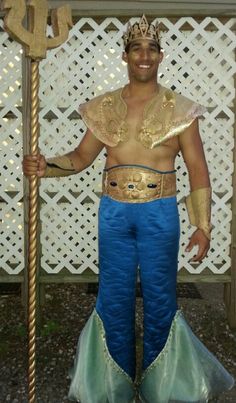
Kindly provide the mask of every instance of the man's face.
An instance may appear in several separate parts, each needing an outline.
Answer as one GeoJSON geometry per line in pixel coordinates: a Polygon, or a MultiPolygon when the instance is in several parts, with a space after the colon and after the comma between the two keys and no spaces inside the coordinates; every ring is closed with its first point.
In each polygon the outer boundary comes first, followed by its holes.
{"type": "Polygon", "coordinates": [[[157,74],[159,65],[163,57],[163,53],[159,51],[158,45],[155,41],[146,39],[140,39],[134,41],[130,44],[128,52],[123,52],[123,59],[128,65],[128,69],[129,77],[130,81],[135,82],[133,81],[146,83],[152,81],[156,82],[157,78],[157,74]]]}

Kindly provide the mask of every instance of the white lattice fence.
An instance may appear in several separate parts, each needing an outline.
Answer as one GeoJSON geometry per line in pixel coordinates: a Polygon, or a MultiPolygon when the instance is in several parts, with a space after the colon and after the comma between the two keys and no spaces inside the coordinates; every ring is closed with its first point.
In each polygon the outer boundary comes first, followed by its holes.
{"type": "MultiPolygon", "coordinates": [[[[230,266],[229,250],[231,238],[230,234],[233,160],[233,129],[235,118],[233,111],[233,102],[235,95],[233,76],[236,70],[234,51],[235,45],[235,33],[233,29],[236,19],[232,18],[224,22],[214,18],[205,18],[201,22],[187,16],[174,22],[169,19],[161,18],[165,56],[159,75],[160,82],[207,106],[208,111],[201,123],[201,130],[210,171],[213,188],[213,231],[212,250],[210,257],[197,266],[188,264],[189,257],[181,249],[179,267],[185,267],[189,273],[200,273],[208,268],[214,273],[226,273],[230,266]]],[[[58,49],[48,52],[48,57],[41,65],[41,87],[40,91],[41,105],[40,119],[41,127],[40,150],[47,156],[64,153],[76,147],[83,135],[85,128],[77,113],[78,105],[94,96],[123,85],[127,82],[126,66],[121,61],[123,25],[117,18],[107,18],[98,25],[92,18],[81,18],[71,30],[68,42],[58,49]]],[[[40,192],[42,200],[41,218],[42,222],[42,269],[49,273],[59,273],[64,267],[72,273],[83,273],[87,267],[97,273],[97,211],[101,189],[101,174],[104,163],[104,156],[102,152],[100,156],[89,170],[73,177],[57,179],[42,179],[40,192]]],[[[182,232],[181,245],[186,245],[189,234],[188,221],[183,199],[189,190],[185,167],[180,156],[176,165],[178,169],[179,206],[182,224],[182,232]]]]}
{"type": "Polygon", "coordinates": [[[1,157],[0,190],[0,269],[9,274],[17,274],[22,271],[24,267],[23,248],[23,242],[24,238],[23,231],[23,209],[22,200],[23,192],[21,168],[22,152],[22,121],[21,108],[22,104],[21,95],[21,48],[17,43],[10,40],[7,33],[3,31],[3,23],[0,19],[0,83],[1,87],[0,98],[0,138],[1,136],[0,146],[1,157]]]}

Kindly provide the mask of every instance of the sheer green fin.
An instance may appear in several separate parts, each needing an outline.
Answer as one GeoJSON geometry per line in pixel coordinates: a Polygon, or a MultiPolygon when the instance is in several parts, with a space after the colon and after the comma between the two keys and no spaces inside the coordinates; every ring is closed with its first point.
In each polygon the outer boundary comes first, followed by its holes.
{"type": "Polygon", "coordinates": [[[141,401],[150,403],[181,403],[185,402],[203,403],[225,391],[231,389],[234,383],[234,379],[225,369],[216,358],[201,342],[193,333],[180,311],[177,311],[165,346],[161,353],[145,371],[142,376],[140,388],[141,401]]]}
{"type": "Polygon", "coordinates": [[[95,309],[81,333],[79,340],[75,359],[74,366],[71,372],[71,383],[68,398],[71,400],[89,403],[130,403],[134,402],[135,391],[133,382],[129,375],[124,372],[112,358],[107,348],[105,337],[105,331],[102,322],[95,309]]]}

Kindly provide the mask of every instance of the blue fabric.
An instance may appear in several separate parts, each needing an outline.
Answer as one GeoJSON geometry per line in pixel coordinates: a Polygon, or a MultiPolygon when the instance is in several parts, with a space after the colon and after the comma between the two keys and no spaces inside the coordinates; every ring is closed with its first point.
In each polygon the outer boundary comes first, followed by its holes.
{"type": "Polygon", "coordinates": [[[115,201],[107,196],[103,196],[100,203],[99,214],[99,259],[100,263],[99,290],[96,305],[96,309],[103,322],[106,334],[106,341],[110,354],[121,368],[134,379],[135,375],[135,297],[137,270],[139,265],[144,307],[144,340],[143,369],[147,368],[156,358],[163,348],[167,339],[171,325],[177,309],[176,294],[177,261],[179,242],[179,220],[176,197],[165,198],[145,203],[128,203],[115,201]]]}
{"type": "Polygon", "coordinates": [[[179,244],[179,221],[176,197],[165,198],[143,203],[128,203],[116,201],[107,196],[103,196],[100,203],[99,214],[99,257],[100,265],[99,290],[95,308],[80,336],[71,377],[69,399],[86,403],[135,403],[136,389],[142,403],[168,403],[173,402],[192,403],[203,403],[232,387],[235,381],[230,375],[192,332],[180,311],[177,310],[176,293],[177,260],[179,244]],[[144,312],[144,331],[143,370],[142,375],[137,384],[133,382],[135,378],[135,298],[137,272],[138,266],[143,294],[144,312]]]}

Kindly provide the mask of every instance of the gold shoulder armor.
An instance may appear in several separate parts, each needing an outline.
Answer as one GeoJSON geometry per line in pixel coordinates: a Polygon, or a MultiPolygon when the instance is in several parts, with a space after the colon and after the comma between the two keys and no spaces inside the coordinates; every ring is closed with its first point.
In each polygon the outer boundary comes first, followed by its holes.
{"type": "MultiPolygon", "coordinates": [[[[205,112],[205,108],[183,96],[172,91],[160,85],[159,86],[159,91],[145,106],[143,114],[143,118],[136,134],[136,140],[140,142],[144,147],[151,149],[184,131],[193,121],[196,117],[201,115],[205,112]]],[[[120,143],[128,140],[128,127],[126,122],[127,106],[122,97],[122,88],[97,97],[86,103],[80,105],[79,111],[86,125],[98,139],[106,145],[113,147],[120,143]]]]}
{"type": "Polygon", "coordinates": [[[97,97],[86,103],[80,105],[79,110],[81,117],[86,125],[98,139],[106,145],[113,147],[117,145],[120,142],[127,140],[127,129],[125,121],[126,111],[125,105],[121,99],[121,89],[112,92],[108,92],[103,95],[97,97]]]}
{"type": "Polygon", "coordinates": [[[153,100],[145,110],[142,126],[137,134],[137,140],[141,142],[145,147],[151,149],[157,146],[171,138],[183,132],[188,127],[189,127],[196,117],[201,116],[206,110],[204,107],[177,93],[162,86],[160,86],[159,93],[153,100]]]}

